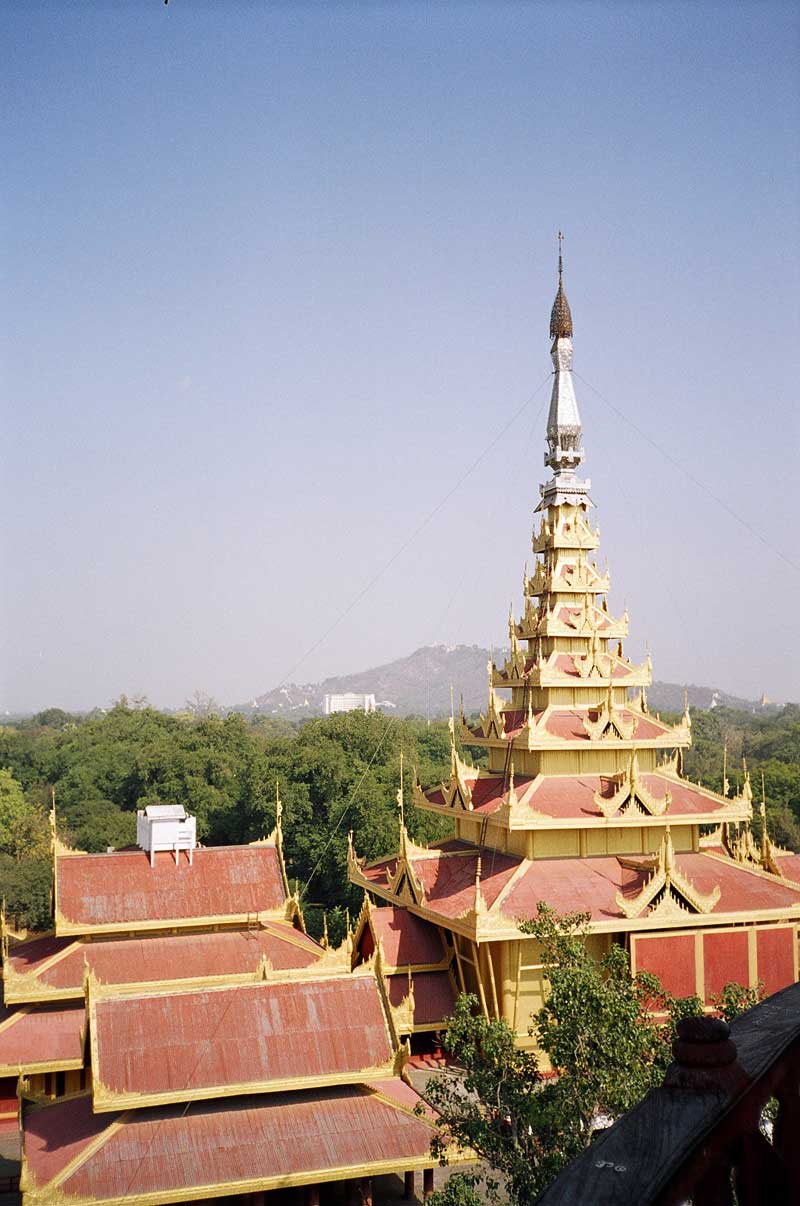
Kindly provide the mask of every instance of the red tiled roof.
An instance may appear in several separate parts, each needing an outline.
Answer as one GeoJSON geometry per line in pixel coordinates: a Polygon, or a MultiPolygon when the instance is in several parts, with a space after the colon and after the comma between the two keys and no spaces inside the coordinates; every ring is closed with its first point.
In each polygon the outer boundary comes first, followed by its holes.
{"type": "Polygon", "coordinates": [[[243,1092],[285,1087],[287,1079],[308,1084],[356,1082],[364,1070],[390,1064],[393,1051],[376,981],[370,976],[338,976],[324,980],[256,983],[223,988],[165,994],[97,998],[92,1007],[94,1073],[104,1092],[95,1091],[95,1107],[102,1095],[104,1108],[113,1107],[115,1097],[133,1092],[152,1101],[216,1095],[222,1087],[243,1092]]]}
{"type": "MultiPolygon", "coordinates": [[[[455,1001],[455,992],[453,983],[448,972],[443,970],[435,972],[417,972],[412,975],[414,1002],[414,1026],[423,1026],[442,1022],[453,1014],[455,1001]]],[[[408,975],[399,973],[388,977],[388,989],[390,1002],[394,1007],[399,1006],[408,994],[408,975]]]]}
{"type": "MultiPolygon", "coordinates": [[[[52,939],[41,939],[10,949],[8,964],[10,972],[19,975],[37,972],[37,984],[68,994],[83,990],[85,963],[102,984],[146,983],[154,981],[240,974],[257,969],[264,955],[276,970],[307,967],[322,955],[322,947],[287,923],[270,920],[265,928],[234,929],[208,933],[184,933],[86,941],[68,938],[56,940],[59,945],[47,954],[39,948],[39,942],[52,949],[52,939]],[[61,950],[64,954],[40,971],[47,958],[61,950]]],[[[19,999],[18,990],[14,987],[15,999],[19,999]]]]}
{"type": "Polygon", "coordinates": [[[382,1082],[379,1095],[357,1087],[199,1103],[127,1112],[123,1115],[93,1116],[90,1097],[75,1098],[29,1111],[24,1118],[24,1149],[28,1174],[35,1189],[43,1191],[71,1160],[78,1162],[58,1186],[66,1201],[73,1197],[102,1203],[146,1195],[152,1204],[173,1202],[178,1191],[194,1190],[198,1198],[212,1195],[214,1187],[236,1184],[238,1193],[313,1174],[316,1182],[381,1171],[430,1165],[431,1126],[411,1112],[408,1086],[393,1090],[382,1082]]]}
{"type": "Polygon", "coordinates": [[[0,1076],[12,1075],[22,1070],[49,1071],[70,1063],[75,1069],[83,1066],[86,1019],[84,1004],[75,1002],[62,1005],[46,1005],[34,1008],[14,1010],[0,1009],[0,1076]]]}
{"type": "Polygon", "coordinates": [[[445,951],[440,934],[436,927],[403,908],[392,906],[385,906],[371,909],[370,920],[376,938],[382,941],[386,967],[422,966],[440,963],[445,957],[445,951]]]}
{"type": "MultiPolygon", "coordinates": [[[[599,922],[622,919],[623,915],[614,897],[621,889],[627,897],[635,897],[649,877],[649,873],[623,867],[616,857],[600,857],[535,860],[529,863],[527,869],[502,902],[502,913],[512,921],[534,917],[538,901],[545,901],[558,913],[590,910],[592,921],[599,922]]],[[[717,884],[722,894],[712,913],[720,914],[741,912],[748,917],[754,910],[782,910],[800,905],[800,893],[748,870],[740,864],[699,853],[682,853],[676,856],[677,868],[701,894],[710,893],[717,884]]]]}
{"type": "Polygon", "coordinates": [[[135,927],[137,923],[180,922],[211,918],[239,917],[280,908],[286,900],[276,846],[266,845],[196,848],[191,866],[185,853],[181,853],[177,866],[171,853],[157,853],[153,868],[144,850],[119,851],[109,854],[64,855],[57,858],[56,883],[57,928],[75,931],[90,931],[96,928],[135,927]]]}

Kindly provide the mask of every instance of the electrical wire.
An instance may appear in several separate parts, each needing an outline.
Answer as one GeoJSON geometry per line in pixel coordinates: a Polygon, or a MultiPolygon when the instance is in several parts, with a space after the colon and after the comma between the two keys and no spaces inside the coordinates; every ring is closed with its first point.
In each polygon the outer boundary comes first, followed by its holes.
{"type": "Polygon", "coordinates": [[[732,518],[795,572],[800,573],[800,564],[793,561],[776,547],[743,517],[739,514],[646,432],[590,382],[573,369],[573,375],[589,388],[593,393],[646,442],[663,456],[670,464],[681,472],[685,477],[706,494],[732,518]]]}

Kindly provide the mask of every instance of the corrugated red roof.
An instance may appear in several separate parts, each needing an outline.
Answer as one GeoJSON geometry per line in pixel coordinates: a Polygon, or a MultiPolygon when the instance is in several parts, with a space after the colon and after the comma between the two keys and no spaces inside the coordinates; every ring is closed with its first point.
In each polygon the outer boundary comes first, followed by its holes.
{"type": "MultiPolygon", "coordinates": [[[[435,972],[417,972],[412,974],[414,1002],[414,1026],[425,1026],[442,1022],[453,1014],[455,1001],[455,992],[453,983],[448,972],[443,970],[435,972]]],[[[390,1002],[394,1006],[399,1006],[408,994],[408,974],[399,973],[388,977],[388,989],[390,1002]]]]}
{"type": "MultiPolygon", "coordinates": [[[[545,901],[558,913],[589,910],[593,921],[599,922],[622,919],[623,915],[614,897],[621,889],[627,897],[635,897],[649,877],[649,873],[623,867],[615,856],[586,858],[537,860],[530,863],[523,875],[502,902],[502,912],[511,920],[527,919],[535,915],[538,901],[545,901]]],[[[739,913],[748,916],[755,910],[782,910],[800,905],[800,893],[748,870],[742,865],[701,853],[682,853],[676,856],[677,867],[699,893],[708,894],[719,884],[721,894],[712,914],[739,913]]]]}
{"type": "Polygon", "coordinates": [[[195,849],[191,866],[186,853],[180,855],[176,866],[172,853],[157,852],[153,868],[144,850],[119,851],[108,854],[64,855],[57,858],[56,883],[57,927],[86,931],[101,927],[134,928],[137,923],[180,922],[213,918],[239,917],[281,908],[285,895],[276,846],[262,845],[202,848],[195,849]]]}
{"type": "MultiPolygon", "coordinates": [[[[590,741],[589,736],[584,726],[584,721],[588,716],[593,720],[597,714],[597,709],[584,709],[558,708],[550,712],[545,723],[545,729],[551,735],[569,741],[590,741]]],[[[631,740],[642,741],[652,740],[670,732],[670,727],[649,716],[643,716],[639,713],[622,707],[617,713],[625,720],[633,719],[635,724],[631,740]]],[[[504,735],[507,739],[521,732],[527,723],[528,715],[525,710],[503,709],[504,735]]],[[[482,727],[469,730],[478,738],[483,738],[482,727]]],[[[543,711],[533,712],[534,722],[538,723],[543,711]]]]}
{"type": "MultiPolygon", "coordinates": [[[[460,842],[449,842],[438,848],[432,848],[413,858],[414,871],[424,887],[426,906],[448,918],[455,918],[472,907],[475,899],[475,884],[478,853],[476,848],[460,842]]],[[[506,886],[522,860],[515,857],[490,851],[483,854],[481,869],[481,892],[487,905],[490,909],[500,893],[506,886]]],[[[389,872],[395,872],[397,859],[390,859],[362,869],[362,874],[376,885],[387,885],[389,872]]]]}
{"type": "Polygon", "coordinates": [[[445,951],[439,931],[436,927],[401,907],[387,906],[371,909],[370,920],[376,938],[382,941],[386,967],[422,966],[439,963],[445,958],[445,951]]]}
{"type": "MultiPolygon", "coordinates": [[[[526,860],[485,850],[482,857],[481,890],[489,910],[523,862],[526,867],[500,903],[501,912],[512,922],[535,916],[537,902],[545,901],[558,913],[590,910],[593,922],[624,919],[615,897],[619,890],[632,897],[640,891],[650,872],[623,867],[616,856],[526,860]]],[[[713,914],[740,913],[747,916],[755,910],[783,910],[800,905],[800,891],[726,858],[717,858],[706,852],[676,854],[677,867],[701,894],[709,894],[718,883],[721,895],[713,914]]],[[[413,867],[425,890],[425,907],[445,918],[457,918],[473,905],[477,851],[464,843],[452,841],[413,857],[413,867]]],[[[388,887],[388,874],[395,872],[396,858],[362,868],[362,874],[377,887],[388,887]]]]}
{"type": "Polygon", "coordinates": [[[84,1044],[86,1021],[84,1004],[76,1002],[62,1005],[45,1005],[33,1008],[11,1009],[0,1008],[0,1075],[9,1075],[21,1070],[49,1071],[68,1062],[77,1067],[83,1066],[84,1044]]]}
{"type": "Polygon", "coordinates": [[[334,1078],[356,1082],[363,1070],[391,1064],[393,1051],[376,982],[372,976],[345,976],[313,981],[265,982],[215,989],[164,994],[99,998],[93,1003],[94,1076],[103,1087],[104,1104],[111,1104],[114,1095],[136,1093],[152,1099],[167,1094],[173,1099],[184,1094],[213,1095],[223,1088],[251,1091],[256,1085],[264,1091],[289,1079],[315,1084],[334,1078]]]}
{"type": "Polygon", "coordinates": [[[41,939],[10,950],[8,965],[13,974],[36,974],[37,983],[52,989],[54,995],[82,990],[86,964],[102,984],[144,983],[162,980],[199,978],[255,972],[265,955],[276,970],[308,967],[324,953],[319,945],[287,923],[270,921],[265,928],[234,929],[208,933],[180,933],[172,935],[146,935],[134,938],[60,939],[54,951],[51,939],[41,939]],[[47,958],[62,952],[48,967],[42,967],[47,958]],[[48,955],[38,949],[39,942],[50,948],[48,955]]]}
{"type": "MultiPolygon", "coordinates": [[[[584,726],[584,721],[590,714],[593,720],[597,714],[597,709],[555,709],[548,716],[545,727],[549,733],[565,740],[574,740],[589,741],[589,736],[584,726]]],[[[669,726],[622,707],[617,711],[623,720],[635,720],[635,725],[631,740],[649,740],[670,732],[669,726]]]]}
{"type": "MultiPolygon", "coordinates": [[[[522,776],[515,778],[515,791],[518,801],[540,814],[558,819],[600,818],[604,815],[594,800],[595,792],[610,799],[618,789],[618,785],[606,776],[584,774],[542,776],[536,779],[522,776]]],[[[656,800],[663,800],[668,792],[672,798],[667,815],[674,817],[712,813],[730,803],[694,784],[655,773],[644,773],[640,778],[645,787],[656,800]]],[[[472,792],[473,812],[488,814],[498,811],[508,799],[507,779],[500,773],[467,780],[472,792]]],[[[443,791],[439,788],[425,794],[429,802],[445,808],[443,791]]]]}
{"type": "Polygon", "coordinates": [[[782,875],[786,878],[800,884],[800,854],[792,854],[787,856],[782,856],[777,859],[777,865],[782,875]]]}
{"type": "Polygon", "coordinates": [[[393,1089],[381,1081],[380,1095],[358,1087],[200,1103],[128,1112],[123,1115],[92,1116],[90,1097],[78,1098],[31,1110],[24,1119],[24,1149],[29,1179],[40,1192],[82,1152],[84,1156],[58,1186],[66,1201],[73,1197],[101,1203],[149,1194],[151,1204],[173,1202],[177,1192],[193,1190],[199,1199],[218,1186],[238,1185],[238,1192],[312,1174],[315,1181],[341,1179],[395,1166],[397,1171],[430,1164],[431,1126],[413,1114],[408,1086],[393,1089]],[[101,1143],[93,1143],[104,1131],[101,1143]]]}

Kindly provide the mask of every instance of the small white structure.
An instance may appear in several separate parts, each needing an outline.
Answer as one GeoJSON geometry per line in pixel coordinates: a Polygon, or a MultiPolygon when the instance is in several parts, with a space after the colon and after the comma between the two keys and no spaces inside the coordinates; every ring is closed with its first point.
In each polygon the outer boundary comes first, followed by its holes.
{"type": "Polygon", "coordinates": [[[356,711],[362,711],[366,713],[374,712],[376,708],[375,694],[361,694],[349,692],[348,693],[328,694],[324,695],[324,711],[325,715],[337,713],[356,711]]]}
{"type": "Polygon", "coordinates": [[[155,851],[173,851],[177,866],[179,851],[184,850],[188,852],[190,866],[193,860],[193,850],[196,845],[196,818],[187,814],[182,805],[147,805],[144,810],[137,810],[137,843],[141,848],[149,853],[151,866],[154,866],[155,851]]]}

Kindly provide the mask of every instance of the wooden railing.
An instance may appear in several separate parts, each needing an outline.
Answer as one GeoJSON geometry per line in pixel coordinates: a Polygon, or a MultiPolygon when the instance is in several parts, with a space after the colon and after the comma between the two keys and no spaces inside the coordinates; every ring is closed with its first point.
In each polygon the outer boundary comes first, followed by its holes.
{"type": "Polygon", "coordinates": [[[673,1049],[675,1058],[661,1087],[653,1090],[635,1107],[604,1132],[536,1199],[536,1206],[676,1206],[689,1202],[694,1206],[786,1206],[800,1202],[800,982],[777,993],[727,1025],[711,1017],[682,1020],[673,1049]]]}

